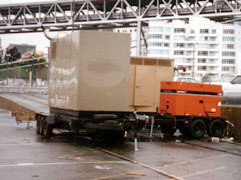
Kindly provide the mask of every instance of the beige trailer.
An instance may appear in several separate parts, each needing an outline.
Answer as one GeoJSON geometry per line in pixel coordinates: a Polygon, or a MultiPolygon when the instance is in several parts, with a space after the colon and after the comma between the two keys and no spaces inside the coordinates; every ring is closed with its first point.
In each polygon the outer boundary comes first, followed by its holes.
{"type": "Polygon", "coordinates": [[[160,86],[160,81],[171,81],[173,78],[173,59],[134,57],[130,57],[130,38],[128,34],[124,34],[108,32],[90,31],[79,31],[71,34],[63,38],[57,40],[51,43],[50,69],[49,90],[49,107],[54,108],[78,111],[92,111],[123,112],[135,111],[144,112],[155,112],[159,106],[160,86]]]}
{"type": "Polygon", "coordinates": [[[53,128],[67,129],[77,133],[84,129],[95,136],[97,134],[105,134],[107,139],[111,137],[112,139],[121,138],[126,130],[133,129],[133,111],[146,112],[154,114],[159,106],[160,86],[160,81],[165,80],[165,81],[172,80],[173,76],[173,60],[169,59],[134,57],[130,58],[130,38],[128,34],[124,34],[108,32],[90,31],[75,32],[63,38],[51,41],[49,91],[49,98],[50,114],[44,114],[40,113],[36,114],[37,124],[36,132],[47,137],[52,133],[53,128]]]}

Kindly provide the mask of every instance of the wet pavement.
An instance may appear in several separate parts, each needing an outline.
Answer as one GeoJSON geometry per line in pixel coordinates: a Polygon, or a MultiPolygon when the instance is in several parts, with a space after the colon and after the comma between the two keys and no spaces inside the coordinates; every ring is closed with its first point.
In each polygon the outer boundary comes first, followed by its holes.
{"type": "Polygon", "coordinates": [[[134,152],[134,143],[129,142],[119,145],[104,147],[97,147],[81,139],[59,136],[54,137],[49,140],[45,140],[35,134],[35,122],[30,122],[31,129],[26,129],[27,125],[24,123],[17,125],[14,119],[10,115],[9,111],[0,110],[0,180],[45,180],[49,179],[54,180],[105,180],[103,179],[117,180],[122,179],[129,180],[142,179],[140,180],[171,179],[200,180],[206,179],[209,180],[225,180],[230,179],[235,180],[239,180],[241,176],[241,146],[240,144],[212,143],[204,141],[191,140],[183,142],[170,141],[140,142],[138,144],[139,151],[134,152]]]}

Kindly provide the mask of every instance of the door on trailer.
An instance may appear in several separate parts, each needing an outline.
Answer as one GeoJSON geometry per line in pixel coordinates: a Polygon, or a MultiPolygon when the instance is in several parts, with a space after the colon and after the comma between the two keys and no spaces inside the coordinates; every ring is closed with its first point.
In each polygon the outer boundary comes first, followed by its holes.
{"type": "Polygon", "coordinates": [[[134,90],[135,88],[134,97],[134,106],[150,107],[154,105],[155,89],[156,70],[155,67],[149,66],[138,66],[137,64],[135,71],[135,85],[134,90]]]}

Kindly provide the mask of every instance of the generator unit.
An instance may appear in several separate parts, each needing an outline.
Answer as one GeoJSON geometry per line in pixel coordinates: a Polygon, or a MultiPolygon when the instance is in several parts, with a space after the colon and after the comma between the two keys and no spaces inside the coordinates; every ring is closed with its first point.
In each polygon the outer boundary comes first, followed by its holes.
{"type": "Polygon", "coordinates": [[[160,106],[160,110],[170,113],[175,116],[191,116],[214,117],[221,117],[221,98],[220,96],[222,92],[222,85],[214,85],[198,83],[182,82],[161,82],[160,106]]]}
{"type": "Polygon", "coordinates": [[[222,85],[214,85],[198,83],[184,82],[178,82],[164,81],[166,82],[161,82],[160,91],[159,123],[164,134],[173,134],[177,128],[181,131],[181,133],[190,137],[197,138],[203,137],[206,132],[211,136],[216,136],[220,137],[224,135],[224,130],[226,125],[225,120],[221,118],[221,103],[222,85]]]}

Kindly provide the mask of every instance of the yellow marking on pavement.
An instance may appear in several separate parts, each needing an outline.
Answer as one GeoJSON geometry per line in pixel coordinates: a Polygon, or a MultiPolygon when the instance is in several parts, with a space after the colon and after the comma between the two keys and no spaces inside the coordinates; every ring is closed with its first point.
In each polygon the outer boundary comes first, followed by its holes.
{"type": "Polygon", "coordinates": [[[76,152],[78,153],[74,153],[63,155],[57,156],[58,159],[62,159],[73,160],[79,160],[77,161],[82,160],[83,160],[85,159],[81,157],[79,157],[85,153],[82,152],[76,152]]]}
{"type": "MultiPolygon", "coordinates": [[[[224,154],[222,155],[214,156],[202,158],[197,159],[188,161],[184,161],[170,164],[165,165],[156,167],[157,168],[161,168],[173,166],[184,164],[186,164],[198,161],[209,159],[224,157],[229,156],[234,156],[229,154],[228,155],[224,154]]],[[[111,179],[109,178],[124,176],[132,173],[139,172],[141,171],[133,171],[131,172],[125,172],[121,173],[108,176],[101,177],[93,179],[90,180],[100,180],[111,179]]]]}
{"type": "Polygon", "coordinates": [[[224,154],[223,155],[213,156],[202,158],[200,158],[188,161],[183,161],[175,163],[168,164],[160,166],[155,167],[157,168],[161,168],[173,166],[185,164],[187,164],[203,160],[211,159],[216,158],[225,157],[230,156],[234,156],[230,154],[227,154],[229,155],[224,154]]]}
{"type": "Polygon", "coordinates": [[[202,174],[204,174],[215,171],[225,169],[229,167],[238,166],[240,166],[241,164],[241,163],[236,163],[238,164],[232,164],[228,166],[223,166],[207,170],[195,172],[196,173],[189,174],[181,177],[183,178],[187,177],[194,176],[202,174]]]}
{"type": "Polygon", "coordinates": [[[227,168],[225,166],[221,166],[221,167],[211,169],[202,171],[200,171],[190,174],[183,176],[182,177],[182,178],[191,177],[189,176],[194,176],[202,174],[204,174],[215,171],[227,168]]]}

